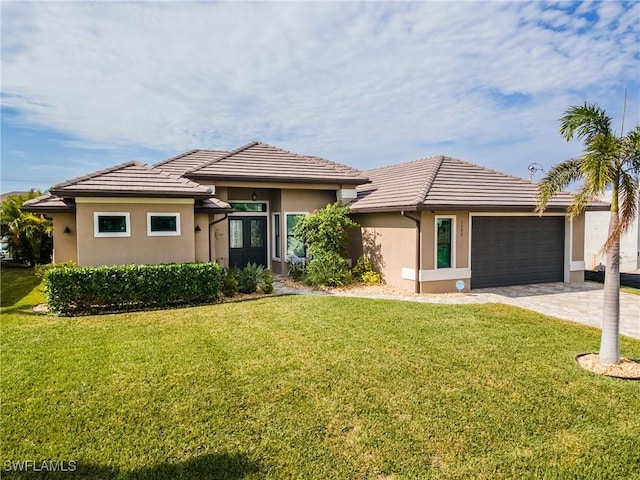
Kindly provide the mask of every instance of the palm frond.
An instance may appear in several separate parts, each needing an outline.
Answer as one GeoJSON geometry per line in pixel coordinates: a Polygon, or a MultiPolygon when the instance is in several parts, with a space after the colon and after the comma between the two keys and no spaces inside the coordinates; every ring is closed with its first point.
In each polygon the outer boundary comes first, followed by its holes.
{"type": "Polygon", "coordinates": [[[630,131],[623,137],[621,146],[622,152],[621,157],[625,171],[637,176],[640,176],[640,124],[630,131]]]}
{"type": "Polygon", "coordinates": [[[621,175],[618,190],[618,203],[619,221],[617,227],[610,235],[605,244],[604,249],[608,249],[612,244],[629,230],[638,214],[640,206],[640,184],[638,180],[635,176],[623,172],[621,175]]]}
{"type": "Polygon", "coordinates": [[[581,168],[582,175],[589,184],[596,195],[600,194],[615,181],[619,167],[619,154],[620,140],[614,136],[608,135],[598,135],[587,145],[586,152],[582,159],[581,168]]]}
{"type": "Polygon", "coordinates": [[[547,205],[554,195],[566,187],[571,183],[582,178],[581,165],[582,159],[570,159],[555,166],[546,174],[538,186],[537,193],[537,201],[538,205],[535,212],[541,213],[545,210],[547,205]]]}
{"type": "Polygon", "coordinates": [[[594,192],[590,183],[589,182],[585,182],[580,189],[576,194],[574,194],[572,202],[568,209],[569,217],[575,217],[579,216],[583,212],[584,212],[589,202],[598,196],[598,192],[594,192]]]}
{"type": "Polygon", "coordinates": [[[586,104],[579,106],[571,106],[566,110],[564,115],[560,120],[560,135],[568,141],[572,140],[574,136],[580,139],[584,138],[588,144],[595,136],[603,134],[612,134],[611,127],[611,119],[602,108],[594,104],[586,104]]]}

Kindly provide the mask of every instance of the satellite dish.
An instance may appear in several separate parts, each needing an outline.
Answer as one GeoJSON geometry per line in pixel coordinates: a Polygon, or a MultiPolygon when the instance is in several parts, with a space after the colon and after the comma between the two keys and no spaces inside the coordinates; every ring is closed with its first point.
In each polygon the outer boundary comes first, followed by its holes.
{"type": "Polygon", "coordinates": [[[545,172],[544,171],[544,169],[542,165],[538,163],[532,163],[528,166],[529,176],[529,181],[532,181],[533,177],[533,175],[539,171],[545,172]]]}

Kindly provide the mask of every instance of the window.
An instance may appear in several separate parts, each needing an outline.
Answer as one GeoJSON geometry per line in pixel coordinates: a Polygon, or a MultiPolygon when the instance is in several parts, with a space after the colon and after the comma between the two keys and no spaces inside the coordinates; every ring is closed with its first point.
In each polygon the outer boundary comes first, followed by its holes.
{"type": "Polygon", "coordinates": [[[454,218],[448,217],[436,217],[436,268],[453,268],[453,238],[454,218]]]}
{"type": "Polygon", "coordinates": [[[241,203],[230,203],[231,207],[235,209],[237,213],[238,212],[267,212],[267,203],[252,203],[245,202],[241,203]]]}
{"type": "Polygon", "coordinates": [[[286,255],[288,256],[293,255],[302,258],[306,257],[306,248],[303,242],[294,236],[294,230],[295,226],[301,218],[307,215],[307,213],[288,213],[284,216],[286,217],[286,255]]]}
{"type": "Polygon", "coordinates": [[[94,237],[130,237],[130,216],[129,212],[94,212],[94,237]]]}
{"type": "Polygon", "coordinates": [[[272,216],[272,221],[273,243],[273,258],[279,260],[281,253],[281,218],[279,213],[274,213],[272,216]]]}
{"type": "Polygon", "coordinates": [[[180,213],[153,213],[149,212],[147,215],[147,234],[150,236],[179,236],[181,232],[180,225],[180,213]]]}
{"type": "Polygon", "coordinates": [[[229,227],[230,229],[230,248],[243,248],[243,221],[240,219],[230,219],[229,227]]]}

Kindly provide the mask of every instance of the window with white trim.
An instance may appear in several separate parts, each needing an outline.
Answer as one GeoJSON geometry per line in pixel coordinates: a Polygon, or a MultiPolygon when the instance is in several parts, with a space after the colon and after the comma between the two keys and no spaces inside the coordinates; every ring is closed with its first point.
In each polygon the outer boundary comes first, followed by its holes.
{"type": "Polygon", "coordinates": [[[294,229],[299,220],[309,214],[306,212],[297,212],[293,213],[285,213],[286,229],[286,253],[287,257],[293,256],[301,258],[306,257],[306,247],[302,241],[294,235],[294,229]]]}
{"type": "Polygon", "coordinates": [[[436,268],[453,268],[455,260],[454,256],[455,248],[455,217],[440,216],[436,216],[436,229],[435,247],[436,251],[435,256],[435,260],[436,268]]]}
{"type": "Polygon", "coordinates": [[[272,213],[272,225],[273,243],[272,241],[273,249],[273,259],[280,260],[281,250],[281,218],[280,213],[272,213]]]}
{"type": "Polygon", "coordinates": [[[147,232],[148,236],[179,236],[181,233],[180,218],[180,213],[147,212],[147,232]]]}
{"type": "Polygon", "coordinates": [[[130,237],[130,212],[94,212],[94,237],[130,237]]]}

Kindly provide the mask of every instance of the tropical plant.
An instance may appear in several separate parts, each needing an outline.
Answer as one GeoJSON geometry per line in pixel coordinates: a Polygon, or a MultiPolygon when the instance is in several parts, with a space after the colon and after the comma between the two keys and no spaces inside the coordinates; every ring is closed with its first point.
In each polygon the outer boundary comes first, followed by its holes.
{"type": "Polygon", "coordinates": [[[620,360],[619,331],[619,320],[620,304],[619,300],[620,282],[619,268],[620,236],[629,229],[638,212],[638,199],[640,167],[640,124],[636,126],[625,135],[616,133],[612,127],[612,120],[601,107],[586,102],[583,106],[570,106],[560,120],[560,134],[567,142],[576,137],[584,142],[584,153],[578,158],[570,159],[555,166],[546,174],[538,187],[538,212],[542,213],[556,193],[575,181],[582,182],[567,212],[572,217],[580,215],[590,202],[611,188],[612,196],[608,237],[603,248],[606,255],[606,264],[602,332],[599,356],[602,364],[618,364],[620,360]]]}
{"type": "Polygon", "coordinates": [[[273,292],[273,277],[272,272],[261,265],[254,263],[249,263],[245,268],[237,271],[238,290],[242,293],[254,293],[258,291],[268,294],[273,292]]]}
{"type": "Polygon", "coordinates": [[[346,262],[341,256],[334,252],[317,251],[311,259],[307,267],[304,279],[305,283],[315,286],[325,285],[334,287],[345,286],[353,281],[353,277],[348,267],[346,262]]]}
{"type": "Polygon", "coordinates": [[[349,207],[342,204],[341,200],[336,202],[316,211],[312,214],[304,217],[297,223],[294,230],[295,236],[303,241],[309,248],[309,256],[313,257],[315,251],[332,252],[344,258],[346,254],[346,247],[350,228],[359,226],[349,217],[349,207]]]}
{"type": "Polygon", "coordinates": [[[50,263],[53,250],[53,229],[52,222],[42,215],[24,212],[20,209],[24,202],[42,195],[40,191],[32,189],[28,193],[9,196],[6,200],[2,202],[0,215],[1,235],[8,235],[10,239],[10,248],[13,252],[14,256],[23,260],[32,265],[38,263],[50,263]]]}
{"type": "Polygon", "coordinates": [[[296,225],[294,231],[295,235],[303,241],[308,247],[309,262],[304,273],[304,282],[316,286],[321,285],[334,286],[341,286],[349,283],[354,279],[345,260],[349,229],[358,226],[349,216],[349,207],[344,205],[341,201],[337,201],[301,219],[296,225]]]}

